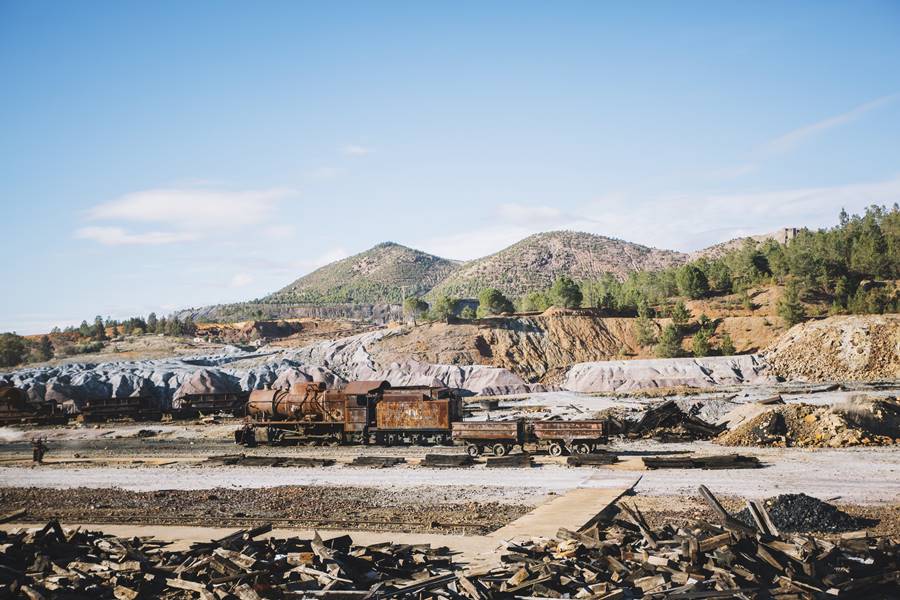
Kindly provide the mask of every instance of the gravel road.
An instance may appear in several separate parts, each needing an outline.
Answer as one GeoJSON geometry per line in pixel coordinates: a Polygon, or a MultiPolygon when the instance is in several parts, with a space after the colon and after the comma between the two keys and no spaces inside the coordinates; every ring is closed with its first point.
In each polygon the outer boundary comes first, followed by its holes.
{"type": "MultiPolygon", "coordinates": [[[[433,469],[404,465],[383,469],[355,468],[342,465],[318,468],[215,467],[172,465],[159,467],[141,466],[111,467],[0,467],[0,487],[91,488],[116,488],[139,491],[170,489],[261,488],[289,485],[309,485],[412,489],[417,494],[437,494],[448,487],[463,486],[473,490],[473,499],[521,504],[524,497],[563,492],[574,487],[618,487],[631,484],[639,476],[643,476],[636,490],[646,496],[693,495],[700,484],[705,484],[717,493],[752,498],[762,498],[781,493],[804,493],[821,498],[841,497],[843,501],[863,504],[896,503],[900,497],[900,447],[804,451],[797,449],[740,448],[741,453],[757,455],[766,467],[762,469],[740,470],[629,470],[621,467],[603,468],[571,468],[552,463],[529,469],[488,469],[481,465],[469,468],[433,469]]],[[[733,450],[705,442],[686,444],[663,444],[647,441],[613,445],[622,457],[678,451],[718,454],[733,450]]]]}

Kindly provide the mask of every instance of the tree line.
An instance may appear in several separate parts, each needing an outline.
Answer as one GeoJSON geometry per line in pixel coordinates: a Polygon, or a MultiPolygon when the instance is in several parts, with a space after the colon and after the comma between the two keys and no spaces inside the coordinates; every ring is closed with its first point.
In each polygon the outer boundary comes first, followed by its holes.
{"type": "Polygon", "coordinates": [[[198,328],[190,316],[183,320],[175,316],[159,317],[152,311],[146,318],[139,316],[119,320],[97,316],[90,322],[83,320],[79,326],[69,326],[64,328],[54,327],[51,332],[36,339],[23,337],[14,332],[0,333],[0,367],[10,367],[25,363],[48,361],[53,357],[61,358],[76,355],[100,352],[109,340],[113,340],[122,335],[158,334],[175,337],[194,336],[198,328]]]}
{"type": "Polygon", "coordinates": [[[895,284],[900,277],[900,207],[895,203],[890,209],[872,205],[861,215],[850,215],[842,209],[836,227],[813,231],[804,229],[784,244],[769,239],[763,243],[748,238],[740,248],[727,251],[719,258],[702,258],[679,267],[632,273],[621,280],[608,273],[595,280],[576,282],[564,275],[557,278],[547,290],[531,292],[514,301],[495,288],[481,290],[476,302],[440,296],[430,305],[423,298],[408,297],[403,304],[404,314],[414,320],[444,320],[450,317],[469,319],[515,312],[541,312],[551,307],[572,308],[587,307],[603,309],[612,316],[637,317],[638,343],[642,346],[653,346],[658,357],[680,356],[683,336],[691,332],[691,352],[696,356],[734,353],[734,344],[727,333],[719,337],[717,348],[711,342],[716,326],[706,315],[700,315],[695,323],[681,298],[696,299],[735,294],[746,309],[754,308],[747,290],[760,285],[783,285],[784,290],[776,306],[777,313],[790,326],[808,319],[805,301],[828,302],[830,314],[857,314],[899,312],[900,300],[895,284]],[[669,317],[673,321],[655,336],[654,317],[669,317]]]}

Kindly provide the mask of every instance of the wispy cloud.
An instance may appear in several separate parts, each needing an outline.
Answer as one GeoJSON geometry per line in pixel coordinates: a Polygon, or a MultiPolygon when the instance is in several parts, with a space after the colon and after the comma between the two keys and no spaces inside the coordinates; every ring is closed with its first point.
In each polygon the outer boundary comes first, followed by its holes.
{"type": "MultiPolygon", "coordinates": [[[[687,194],[670,194],[653,197],[638,197],[628,194],[611,194],[595,199],[568,213],[555,213],[536,211],[524,213],[537,217],[543,214],[554,219],[544,223],[537,218],[515,222],[498,220],[484,227],[412,241],[410,245],[447,258],[467,260],[494,253],[526,236],[550,229],[570,229],[618,238],[652,247],[689,252],[737,237],[766,233],[785,227],[826,227],[836,225],[838,212],[843,208],[858,213],[873,204],[893,204],[900,195],[900,177],[889,180],[828,187],[794,188],[747,193],[705,195],[687,194]]],[[[500,204],[495,212],[499,214],[505,210],[500,204]]]]}
{"type": "Polygon", "coordinates": [[[87,215],[90,220],[117,220],[144,223],[164,223],[180,228],[192,229],[196,228],[217,229],[223,226],[237,227],[266,220],[274,209],[277,202],[290,194],[290,190],[280,188],[274,189],[237,191],[217,190],[202,188],[162,188],[130,193],[111,201],[90,208],[87,215]]]}
{"type": "Polygon", "coordinates": [[[362,156],[370,154],[374,151],[372,148],[356,144],[349,144],[342,147],[341,150],[342,153],[349,156],[362,156]]]}
{"type": "Polygon", "coordinates": [[[900,98],[900,94],[892,94],[869,101],[843,113],[829,117],[786,133],[768,142],[763,149],[767,154],[776,154],[789,151],[807,139],[858,119],[869,112],[885,106],[900,98]]]}
{"type": "Polygon", "coordinates": [[[254,277],[247,273],[237,273],[232,276],[229,285],[234,288],[244,287],[250,284],[254,281],[254,277]]]}
{"type": "Polygon", "coordinates": [[[711,179],[721,180],[734,179],[748,175],[755,172],[759,169],[759,165],[755,163],[746,163],[728,167],[715,169],[706,173],[707,177],[711,179]]]}
{"type": "Polygon", "coordinates": [[[530,227],[539,227],[545,230],[559,225],[590,220],[585,217],[567,213],[558,208],[544,205],[533,205],[517,203],[504,203],[497,206],[494,211],[496,218],[501,221],[511,225],[530,227]]]}
{"type": "Polygon", "coordinates": [[[703,195],[672,194],[651,198],[636,198],[628,195],[597,199],[584,208],[584,213],[596,218],[597,224],[587,230],[657,247],[691,251],[740,236],[765,233],[785,227],[823,227],[835,225],[841,207],[856,213],[873,204],[892,204],[900,195],[900,177],[888,180],[826,187],[792,188],[746,193],[703,195]]]}
{"type": "Polygon", "coordinates": [[[498,218],[509,223],[526,225],[537,224],[549,224],[566,220],[566,217],[562,211],[555,207],[536,205],[529,205],[517,203],[503,203],[496,207],[495,213],[498,218]]]}
{"type": "Polygon", "coordinates": [[[337,177],[343,173],[343,169],[337,167],[323,166],[304,171],[303,176],[308,179],[320,180],[333,179],[337,177]]]}
{"type": "Polygon", "coordinates": [[[175,232],[153,231],[138,233],[130,233],[120,227],[91,226],[77,229],[75,233],[75,238],[90,240],[106,245],[159,245],[198,240],[198,235],[187,232],[175,232]]]}
{"type": "MultiPolygon", "coordinates": [[[[160,188],[126,194],[111,201],[95,205],[87,211],[86,218],[90,221],[113,222],[108,225],[87,226],[76,229],[75,238],[96,241],[105,245],[162,245],[197,240],[214,232],[233,231],[252,225],[261,225],[271,221],[278,202],[292,194],[291,190],[280,188],[236,191],[202,188],[160,188]],[[141,231],[146,226],[166,228],[141,231]]],[[[287,226],[273,225],[272,232],[282,235],[291,234],[287,226]]]]}
{"type": "Polygon", "coordinates": [[[317,256],[297,262],[297,267],[313,270],[333,262],[346,258],[350,255],[344,247],[336,247],[328,250],[317,256]]]}

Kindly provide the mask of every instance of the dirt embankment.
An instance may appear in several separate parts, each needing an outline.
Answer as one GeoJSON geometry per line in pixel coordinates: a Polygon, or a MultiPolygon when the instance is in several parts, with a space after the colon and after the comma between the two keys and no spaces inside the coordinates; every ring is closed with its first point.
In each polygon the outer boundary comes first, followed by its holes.
{"type": "Polygon", "coordinates": [[[209,340],[233,344],[246,344],[267,342],[273,345],[288,347],[297,347],[323,340],[349,336],[376,329],[376,325],[361,320],[341,319],[329,319],[297,318],[299,319],[255,320],[230,323],[203,323],[198,325],[198,337],[209,340]]]}
{"type": "Polygon", "coordinates": [[[836,316],[818,321],[811,321],[794,326],[763,353],[776,374],[786,379],[803,379],[813,381],[869,381],[900,378],[900,315],[855,315],[851,316],[836,316]]]}
{"type": "MultiPolygon", "coordinates": [[[[551,383],[575,363],[652,357],[653,346],[641,346],[637,340],[636,318],[604,317],[600,312],[591,310],[568,311],[551,309],[541,314],[491,318],[457,324],[437,323],[421,325],[405,332],[383,338],[370,350],[380,363],[388,364],[412,358],[425,363],[465,365],[478,364],[506,368],[530,382],[551,383]]],[[[712,339],[715,345],[719,335],[727,331],[731,336],[739,353],[752,351],[771,342],[778,333],[778,326],[767,323],[766,317],[743,316],[722,318],[717,324],[717,336],[712,339]]],[[[657,336],[668,319],[659,319],[653,325],[657,336]]]]}

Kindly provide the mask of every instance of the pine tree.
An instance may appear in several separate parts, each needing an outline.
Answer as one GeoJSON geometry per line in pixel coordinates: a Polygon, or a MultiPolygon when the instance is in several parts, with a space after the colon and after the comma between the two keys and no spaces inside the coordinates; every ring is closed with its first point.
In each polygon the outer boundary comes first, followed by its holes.
{"type": "Polygon", "coordinates": [[[151,312],[148,316],[146,323],[148,328],[145,330],[149,333],[158,333],[158,321],[157,316],[155,312],[151,312]]]}
{"type": "Polygon", "coordinates": [[[192,337],[196,334],[197,330],[196,324],[191,316],[187,316],[185,320],[182,325],[183,334],[187,336],[192,337]]]}
{"type": "Polygon", "coordinates": [[[678,270],[676,274],[676,279],[678,288],[681,294],[692,299],[701,298],[709,292],[709,284],[705,273],[699,268],[692,264],[687,264],[678,270]]]}
{"type": "Polygon", "coordinates": [[[95,316],[93,331],[93,336],[95,340],[100,341],[105,341],[108,339],[105,328],[105,323],[101,316],[95,316]]]}
{"type": "Polygon", "coordinates": [[[669,324],[663,330],[660,336],[659,341],[656,347],[656,355],[661,358],[670,358],[677,357],[681,351],[681,337],[679,331],[673,324],[669,324]]]}
{"type": "Polygon", "coordinates": [[[795,280],[791,279],[786,286],[783,294],[777,303],[777,314],[786,322],[788,326],[792,326],[806,319],[806,310],[801,301],[801,296],[799,288],[795,280]]]}
{"type": "Polygon", "coordinates": [[[721,340],[719,345],[720,351],[723,356],[730,356],[735,354],[736,350],[731,337],[727,332],[722,335],[721,340]]]}
{"type": "Polygon", "coordinates": [[[550,289],[550,296],[554,306],[565,308],[576,308],[580,307],[583,299],[583,295],[581,290],[577,284],[570,278],[563,275],[556,279],[550,289]]]}
{"type": "Polygon", "coordinates": [[[695,357],[701,357],[708,356],[710,352],[709,334],[703,329],[694,334],[692,341],[692,350],[695,357]]]}
{"type": "Polygon", "coordinates": [[[679,333],[683,332],[692,316],[690,312],[682,301],[678,301],[671,313],[672,322],[677,329],[679,333]]]}
{"type": "Polygon", "coordinates": [[[514,311],[514,307],[511,301],[496,288],[486,288],[479,293],[479,303],[478,312],[479,316],[486,315],[494,315],[514,311]]]}
{"type": "Polygon", "coordinates": [[[43,335],[39,340],[37,348],[37,352],[40,359],[44,361],[50,360],[53,356],[53,347],[50,339],[48,335],[43,335]]]}

